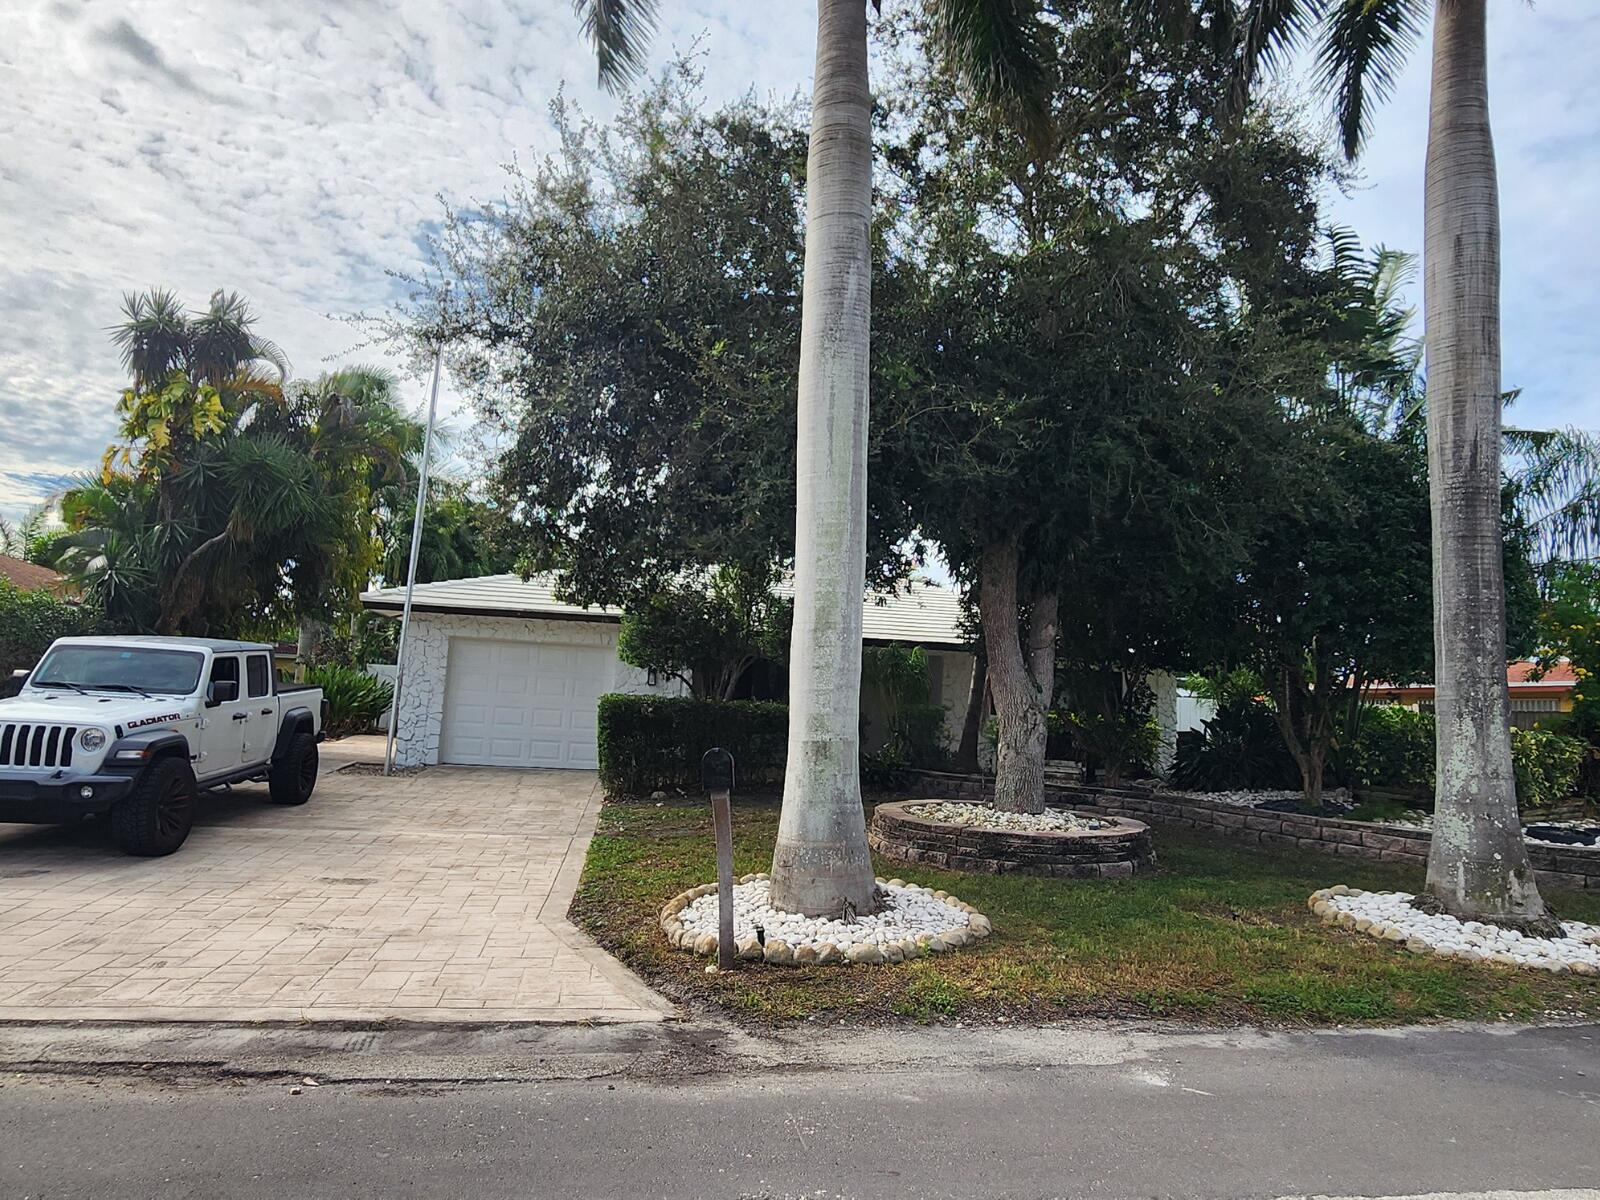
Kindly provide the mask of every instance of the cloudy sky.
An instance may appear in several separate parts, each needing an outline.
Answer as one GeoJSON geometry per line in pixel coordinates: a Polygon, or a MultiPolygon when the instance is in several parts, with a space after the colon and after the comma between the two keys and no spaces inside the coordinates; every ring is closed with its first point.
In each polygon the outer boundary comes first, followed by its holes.
{"type": "MultiPolygon", "coordinates": [[[[0,133],[0,515],[14,516],[97,459],[114,432],[112,409],[122,373],[106,338],[124,291],[163,284],[198,305],[218,286],[244,292],[302,376],[372,355],[339,316],[382,308],[398,294],[388,272],[413,269],[442,194],[458,202],[500,195],[502,162],[548,148],[547,103],[559,85],[591,111],[608,113],[567,0],[73,0],[5,0],[0,5],[0,78],[7,115],[0,133]]],[[[1506,384],[1526,389],[1516,418],[1524,424],[1600,424],[1593,381],[1600,372],[1600,94],[1591,81],[1600,56],[1600,5],[1590,0],[1493,0],[1491,74],[1505,225],[1506,384]]],[[[655,59],[703,38],[711,99],[745,91],[784,95],[809,82],[814,6],[804,0],[669,0],[655,59]]],[[[1422,156],[1426,130],[1426,54],[1419,54],[1381,119],[1356,190],[1334,209],[1370,243],[1420,249],[1422,156]]],[[[424,389],[413,381],[407,396],[420,407],[424,389]]]]}

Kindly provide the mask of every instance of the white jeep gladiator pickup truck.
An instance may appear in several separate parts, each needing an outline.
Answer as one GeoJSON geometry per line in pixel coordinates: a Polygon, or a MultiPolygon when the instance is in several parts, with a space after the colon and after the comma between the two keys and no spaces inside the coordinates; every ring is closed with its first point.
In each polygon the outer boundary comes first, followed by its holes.
{"type": "Polygon", "coordinates": [[[265,779],[273,802],[298,806],[309,800],[316,782],[325,708],[320,688],[280,684],[273,669],[272,647],[261,643],[159,636],[62,638],[53,643],[13,698],[0,700],[0,821],[56,825],[106,813],[114,840],[129,854],[152,856],[170,854],[181,846],[192,828],[200,791],[237,782],[265,779]]]}

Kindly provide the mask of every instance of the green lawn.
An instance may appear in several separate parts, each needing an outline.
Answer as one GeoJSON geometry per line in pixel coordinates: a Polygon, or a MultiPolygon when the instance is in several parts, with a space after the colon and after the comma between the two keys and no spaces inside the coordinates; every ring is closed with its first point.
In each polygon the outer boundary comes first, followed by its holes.
{"type": "MultiPolygon", "coordinates": [[[[705,961],[669,948],[656,923],[660,907],[672,894],[715,877],[709,810],[703,802],[607,803],[571,914],[577,922],[648,980],[677,998],[759,1021],[786,1023],[807,1019],[867,1023],[948,1019],[1033,1021],[1090,1015],[1177,1018],[1213,1023],[1327,1024],[1445,1019],[1541,1019],[1600,1015],[1600,981],[1455,963],[1417,956],[1367,937],[1323,926],[1305,908],[1310,892],[1338,882],[1371,889],[1414,890],[1422,880],[1415,870],[1319,854],[1249,849],[1188,831],[1158,827],[1156,844],[1163,870],[1149,878],[1110,882],[1057,881],[940,872],[880,860],[878,872],[951,891],[992,917],[996,934],[973,948],[907,963],[881,966],[774,967],[749,963],[728,974],[707,975],[705,961]]],[[[745,801],[735,808],[736,873],[768,870],[777,821],[776,801],[745,801]]],[[[1546,896],[1566,918],[1600,921],[1600,896],[1555,892],[1546,896]]]]}

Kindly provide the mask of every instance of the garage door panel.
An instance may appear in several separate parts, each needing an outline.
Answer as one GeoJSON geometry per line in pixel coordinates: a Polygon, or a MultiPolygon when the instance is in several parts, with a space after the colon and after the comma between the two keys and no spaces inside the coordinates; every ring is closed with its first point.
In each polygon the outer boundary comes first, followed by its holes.
{"type": "Polygon", "coordinates": [[[551,645],[483,639],[451,639],[440,742],[440,761],[490,765],[592,769],[596,768],[597,699],[613,684],[614,662],[610,648],[551,645]]]}
{"type": "Polygon", "coordinates": [[[530,710],[528,719],[532,729],[539,731],[560,730],[568,726],[570,715],[564,708],[541,707],[530,710]]]}

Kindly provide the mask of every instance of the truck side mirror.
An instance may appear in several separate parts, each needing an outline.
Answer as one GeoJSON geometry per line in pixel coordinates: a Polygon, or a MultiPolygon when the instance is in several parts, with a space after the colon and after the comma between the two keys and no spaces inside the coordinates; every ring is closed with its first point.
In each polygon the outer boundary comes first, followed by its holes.
{"type": "Polygon", "coordinates": [[[207,686],[206,701],[207,707],[213,707],[226,703],[235,702],[238,698],[239,685],[237,680],[214,680],[207,686]]]}
{"type": "Polygon", "coordinates": [[[26,680],[31,673],[31,670],[27,668],[18,668],[11,672],[11,679],[18,681],[26,680]]]}

